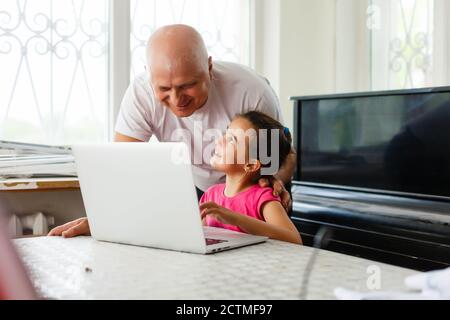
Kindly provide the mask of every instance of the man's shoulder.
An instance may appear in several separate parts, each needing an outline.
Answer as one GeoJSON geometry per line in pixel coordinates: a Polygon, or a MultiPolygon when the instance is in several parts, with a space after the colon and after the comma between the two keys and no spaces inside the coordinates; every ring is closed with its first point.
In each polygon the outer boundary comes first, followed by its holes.
{"type": "Polygon", "coordinates": [[[225,99],[228,99],[229,104],[228,108],[235,108],[240,114],[252,110],[257,110],[265,113],[279,120],[281,119],[278,99],[274,90],[267,79],[254,70],[246,66],[240,65],[236,63],[220,61],[216,62],[215,73],[215,86],[225,99]]]}
{"type": "Polygon", "coordinates": [[[219,80],[226,82],[230,82],[237,83],[244,82],[247,86],[252,84],[257,86],[260,85],[266,86],[269,84],[267,79],[249,67],[244,65],[232,62],[222,61],[215,61],[214,66],[215,74],[219,80]]]}
{"type": "Polygon", "coordinates": [[[135,102],[138,102],[146,107],[160,107],[159,102],[155,98],[155,96],[150,84],[149,80],[149,76],[147,72],[141,72],[134,77],[131,82],[129,89],[132,93],[133,97],[135,98],[135,102]]]}
{"type": "Polygon", "coordinates": [[[135,86],[139,86],[147,88],[147,87],[149,88],[150,87],[149,82],[149,77],[148,72],[144,71],[135,75],[134,79],[132,79],[132,84],[135,86]]]}
{"type": "Polygon", "coordinates": [[[222,68],[222,69],[229,70],[233,70],[233,69],[241,71],[253,71],[252,69],[242,64],[237,63],[235,62],[225,61],[217,60],[219,61],[214,61],[213,64],[222,68]]]}

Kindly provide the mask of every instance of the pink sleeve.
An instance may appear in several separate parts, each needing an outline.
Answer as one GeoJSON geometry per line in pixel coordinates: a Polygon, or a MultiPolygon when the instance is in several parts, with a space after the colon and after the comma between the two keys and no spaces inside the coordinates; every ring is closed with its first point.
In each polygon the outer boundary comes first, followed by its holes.
{"type": "Polygon", "coordinates": [[[200,205],[207,202],[211,201],[214,197],[213,195],[215,191],[216,187],[215,186],[211,186],[213,187],[208,188],[203,194],[200,199],[199,202],[200,205]]]}
{"type": "Polygon", "coordinates": [[[278,196],[274,196],[273,193],[273,189],[271,188],[264,188],[264,190],[258,200],[257,205],[257,212],[258,216],[261,220],[265,221],[263,214],[261,210],[264,204],[273,201],[281,202],[281,198],[278,196]]]}

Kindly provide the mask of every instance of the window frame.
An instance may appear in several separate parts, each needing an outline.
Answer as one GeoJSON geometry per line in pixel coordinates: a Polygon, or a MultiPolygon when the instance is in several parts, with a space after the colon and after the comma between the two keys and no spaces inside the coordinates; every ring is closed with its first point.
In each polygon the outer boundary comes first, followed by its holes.
{"type": "MultiPolygon", "coordinates": [[[[109,7],[109,70],[108,79],[109,77],[108,104],[109,109],[108,130],[108,140],[113,142],[115,132],[114,130],[116,121],[120,110],[122,99],[132,80],[130,77],[132,65],[130,40],[131,38],[131,1],[117,0],[110,0],[109,7]]],[[[248,2],[242,2],[241,19],[248,19],[247,29],[241,31],[248,34],[248,39],[242,42],[242,46],[241,51],[243,56],[247,56],[247,62],[249,67],[254,68],[256,51],[255,48],[255,34],[256,30],[255,25],[256,0],[248,0],[248,2]]]]}
{"type": "Polygon", "coordinates": [[[114,136],[114,129],[117,117],[119,113],[122,100],[125,93],[130,83],[131,58],[130,39],[131,29],[130,6],[130,1],[116,0],[110,0],[110,5],[109,44],[109,86],[108,91],[109,99],[108,103],[109,107],[108,140],[113,142],[114,136]]]}

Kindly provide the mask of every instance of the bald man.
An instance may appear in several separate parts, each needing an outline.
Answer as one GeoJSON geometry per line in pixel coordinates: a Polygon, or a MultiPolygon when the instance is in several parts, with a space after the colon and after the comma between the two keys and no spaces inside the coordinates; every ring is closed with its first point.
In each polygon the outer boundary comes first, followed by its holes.
{"type": "MultiPolygon", "coordinates": [[[[147,72],[138,75],[125,94],[115,128],[115,142],[147,142],[153,135],[161,142],[183,141],[189,143],[194,156],[193,169],[194,180],[199,198],[206,189],[215,184],[224,182],[224,175],[212,168],[205,156],[205,148],[213,142],[214,137],[204,133],[209,129],[216,129],[218,133],[217,137],[224,133],[235,115],[254,110],[261,111],[283,123],[278,99],[268,81],[249,68],[230,62],[213,62],[209,56],[201,35],[193,28],[185,25],[170,25],[158,29],[149,39],[147,49],[147,72]]],[[[273,181],[260,180],[261,186],[271,185],[274,189],[274,193],[280,195],[285,208],[291,208],[291,198],[283,185],[290,182],[295,166],[296,156],[294,150],[273,181]]],[[[81,234],[87,234],[88,228],[86,217],[52,230],[49,235],[62,235],[68,237],[81,234]]]]}

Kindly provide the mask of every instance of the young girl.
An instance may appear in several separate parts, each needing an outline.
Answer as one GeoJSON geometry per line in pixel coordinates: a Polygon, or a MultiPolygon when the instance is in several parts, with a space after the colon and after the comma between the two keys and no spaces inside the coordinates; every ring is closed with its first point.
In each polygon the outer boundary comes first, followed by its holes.
{"type": "Polygon", "coordinates": [[[261,146],[261,142],[267,144],[268,156],[275,157],[270,151],[272,144],[270,140],[272,130],[278,130],[278,141],[273,141],[278,144],[279,154],[276,162],[281,165],[288,155],[291,149],[291,138],[279,122],[260,112],[252,111],[236,117],[231,123],[225,135],[217,141],[215,151],[210,163],[216,170],[226,173],[226,183],[212,186],[203,195],[200,200],[200,206],[203,222],[205,226],[219,227],[250,234],[266,236],[270,238],[298,244],[302,244],[301,236],[287,214],[278,197],[273,196],[273,191],[270,187],[263,188],[259,186],[258,181],[262,176],[262,170],[270,164],[262,164],[260,152],[256,152],[255,159],[251,154],[250,146],[261,146]],[[260,128],[269,131],[264,140],[260,135],[260,128]],[[257,132],[253,137],[244,132],[257,132]]]}
{"type": "MultiPolygon", "coordinates": [[[[302,244],[302,240],[298,231],[289,218],[278,197],[273,196],[272,187],[261,188],[257,182],[262,176],[263,170],[269,165],[260,159],[258,152],[256,154],[256,159],[252,157],[250,150],[252,142],[259,146],[260,142],[266,144],[268,154],[272,156],[270,150],[272,145],[270,139],[265,140],[257,135],[252,137],[241,134],[253,129],[257,134],[260,129],[277,130],[279,139],[275,142],[280,150],[277,154],[276,163],[281,165],[287,157],[291,149],[291,140],[290,135],[284,132],[284,128],[280,123],[263,113],[253,111],[236,117],[230,125],[226,133],[217,143],[214,156],[211,160],[212,166],[226,174],[226,183],[213,186],[204,193],[200,200],[200,206],[203,222],[206,226],[220,227],[251,234],[267,236],[273,239],[302,244]],[[244,159],[239,159],[239,155],[244,155],[244,159]]],[[[67,237],[90,234],[87,218],[82,218],[53,229],[48,235],[60,235],[67,237]]],[[[276,167],[271,174],[273,175],[280,168],[276,167]]],[[[270,131],[267,137],[271,137],[270,131]]]]}

